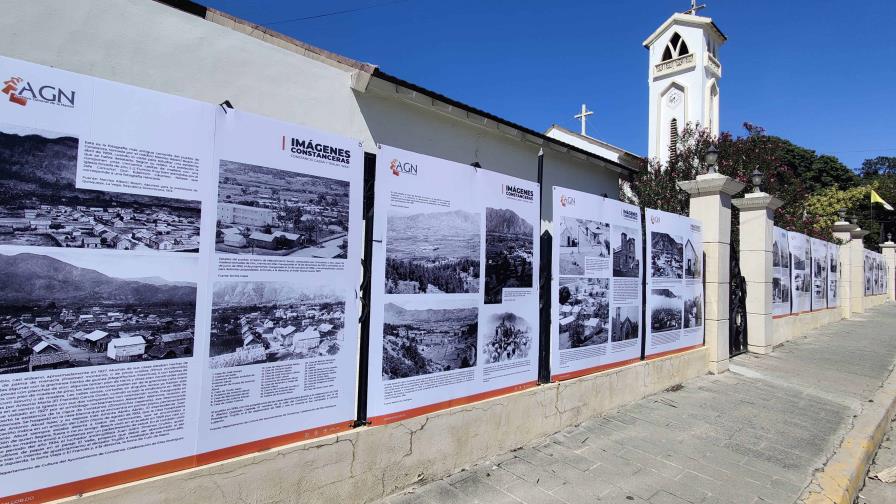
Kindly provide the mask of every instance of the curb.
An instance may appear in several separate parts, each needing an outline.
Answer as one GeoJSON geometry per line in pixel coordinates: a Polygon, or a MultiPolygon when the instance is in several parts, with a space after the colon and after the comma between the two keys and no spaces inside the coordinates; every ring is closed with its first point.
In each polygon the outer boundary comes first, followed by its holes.
{"type": "Polygon", "coordinates": [[[798,502],[808,504],[853,504],[863,484],[870,465],[896,411],[896,372],[892,372],[882,386],[872,397],[873,402],[866,405],[853,426],[822,470],[816,473],[808,490],[798,502]]]}

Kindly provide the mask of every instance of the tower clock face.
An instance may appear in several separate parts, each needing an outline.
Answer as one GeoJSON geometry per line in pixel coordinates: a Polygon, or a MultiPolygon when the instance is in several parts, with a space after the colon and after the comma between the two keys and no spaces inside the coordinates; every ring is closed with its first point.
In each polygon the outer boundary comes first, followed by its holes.
{"type": "Polygon", "coordinates": [[[683,96],[681,92],[677,90],[673,90],[668,94],[667,99],[667,103],[670,108],[676,108],[683,100],[683,96]]]}

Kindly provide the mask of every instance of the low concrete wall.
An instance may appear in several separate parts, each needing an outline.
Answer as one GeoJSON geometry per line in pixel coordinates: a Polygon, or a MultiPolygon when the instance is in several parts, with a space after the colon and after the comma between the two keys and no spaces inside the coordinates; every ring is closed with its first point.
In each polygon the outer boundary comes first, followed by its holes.
{"type": "Polygon", "coordinates": [[[773,318],[772,325],[773,337],[772,339],[774,347],[788,341],[801,337],[813,330],[824,325],[838,321],[843,318],[840,309],[835,307],[822,310],[773,318]]]}
{"type": "Polygon", "coordinates": [[[537,387],[529,390],[388,425],[364,428],[143,481],[69,499],[91,504],[119,504],[123,502],[138,502],[142,504],[182,504],[186,502],[213,502],[221,504],[271,503],[290,504],[317,502],[369,502],[424,480],[438,479],[489,457],[505,452],[583,421],[590,417],[637,400],[708,372],[706,348],[694,350],[571,380],[537,387]]]}
{"type": "Polygon", "coordinates": [[[887,294],[882,294],[880,295],[870,296],[866,297],[864,301],[864,305],[866,309],[880,305],[887,301],[887,294]]]}

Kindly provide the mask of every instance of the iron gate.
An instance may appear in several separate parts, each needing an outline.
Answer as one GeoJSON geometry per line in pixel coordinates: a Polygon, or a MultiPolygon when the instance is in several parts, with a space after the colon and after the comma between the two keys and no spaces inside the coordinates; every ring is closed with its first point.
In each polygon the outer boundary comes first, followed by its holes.
{"type": "Polygon", "coordinates": [[[748,337],[746,302],[746,281],[741,273],[738,254],[736,248],[732,247],[730,253],[730,287],[729,310],[729,352],[731,357],[747,351],[748,337]]]}

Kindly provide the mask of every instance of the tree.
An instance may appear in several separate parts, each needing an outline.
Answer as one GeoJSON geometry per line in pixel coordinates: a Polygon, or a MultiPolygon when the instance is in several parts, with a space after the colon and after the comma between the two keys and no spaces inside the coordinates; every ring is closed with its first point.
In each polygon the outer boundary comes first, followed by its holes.
{"type": "Polygon", "coordinates": [[[880,175],[896,175],[896,157],[890,156],[880,156],[875,158],[867,159],[862,163],[861,172],[861,176],[864,178],[872,177],[880,175]]]}

